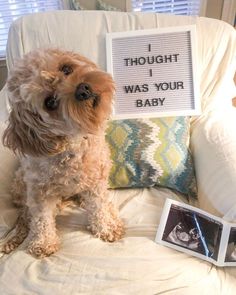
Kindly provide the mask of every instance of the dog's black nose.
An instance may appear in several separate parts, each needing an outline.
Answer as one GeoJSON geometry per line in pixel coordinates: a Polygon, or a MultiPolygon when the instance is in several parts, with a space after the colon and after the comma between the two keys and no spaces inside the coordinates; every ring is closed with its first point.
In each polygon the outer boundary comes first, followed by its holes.
{"type": "Polygon", "coordinates": [[[92,90],[89,84],[85,83],[80,83],[77,87],[75,93],[75,98],[80,101],[81,101],[89,99],[92,95],[92,90]]]}

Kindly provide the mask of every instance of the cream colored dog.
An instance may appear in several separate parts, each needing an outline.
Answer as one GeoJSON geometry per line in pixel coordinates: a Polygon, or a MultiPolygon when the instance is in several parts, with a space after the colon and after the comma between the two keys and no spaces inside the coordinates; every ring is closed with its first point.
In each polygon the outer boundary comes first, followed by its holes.
{"type": "Polygon", "coordinates": [[[16,235],[7,242],[3,251],[8,253],[15,249],[28,235],[28,251],[38,257],[48,256],[58,250],[59,240],[56,229],[55,218],[61,201],[79,194],[83,200],[84,207],[88,213],[89,228],[95,236],[106,241],[112,242],[121,238],[124,232],[124,228],[117,211],[108,199],[107,183],[110,166],[109,151],[105,141],[104,132],[107,120],[110,116],[114,89],[114,83],[110,75],[98,69],[95,64],[78,54],[51,49],[37,50],[26,55],[16,66],[11,74],[7,84],[10,102],[12,108],[9,119],[9,124],[3,136],[3,144],[20,155],[21,165],[16,174],[13,186],[13,199],[16,204],[22,207],[16,230],[16,235]]]}

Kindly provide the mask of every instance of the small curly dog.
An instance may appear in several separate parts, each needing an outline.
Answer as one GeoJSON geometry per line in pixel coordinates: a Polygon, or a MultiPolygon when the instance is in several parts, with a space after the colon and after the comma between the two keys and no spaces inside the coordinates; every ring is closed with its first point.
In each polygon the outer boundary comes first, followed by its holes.
{"type": "Polygon", "coordinates": [[[105,141],[105,132],[106,124],[111,113],[114,90],[114,81],[110,75],[100,70],[94,63],[78,54],[54,49],[47,49],[43,50],[36,50],[27,54],[16,65],[7,82],[9,98],[11,109],[8,125],[3,135],[3,144],[12,150],[20,156],[20,165],[13,183],[12,194],[14,203],[22,208],[16,226],[16,234],[5,243],[3,252],[8,253],[13,250],[27,238],[29,252],[37,257],[48,256],[59,249],[59,239],[56,228],[55,218],[62,201],[79,195],[82,199],[84,208],[88,214],[89,228],[94,235],[102,240],[112,242],[121,238],[124,233],[124,224],[118,216],[118,211],[109,200],[107,186],[110,167],[110,158],[109,149],[105,141]]]}

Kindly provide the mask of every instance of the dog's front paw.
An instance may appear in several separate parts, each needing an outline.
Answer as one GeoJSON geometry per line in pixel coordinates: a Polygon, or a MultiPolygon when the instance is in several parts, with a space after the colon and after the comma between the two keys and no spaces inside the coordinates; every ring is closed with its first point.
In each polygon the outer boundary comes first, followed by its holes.
{"type": "Polygon", "coordinates": [[[28,211],[23,210],[18,217],[16,226],[14,227],[14,231],[10,230],[8,234],[7,235],[9,234],[8,238],[6,242],[2,247],[1,252],[8,254],[15,250],[26,238],[28,234],[29,228],[28,230],[27,212],[28,211]]]}
{"type": "Polygon", "coordinates": [[[22,226],[21,231],[17,231],[15,235],[8,240],[3,246],[1,252],[8,254],[15,250],[25,239],[26,238],[28,233],[28,229],[23,227],[22,226]]]}
{"type": "Polygon", "coordinates": [[[116,241],[120,239],[124,236],[125,232],[124,225],[122,221],[118,219],[116,222],[117,223],[111,223],[101,226],[101,224],[97,225],[99,226],[94,225],[94,224],[89,227],[93,234],[104,241],[108,242],[112,242],[116,241]]]}
{"type": "Polygon", "coordinates": [[[20,244],[17,239],[13,238],[11,239],[4,244],[2,250],[0,251],[6,254],[8,254],[15,250],[20,244]]]}
{"type": "Polygon", "coordinates": [[[106,231],[102,231],[100,234],[100,239],[101,239],[106,242],[114,242],[121,239],[124,235],[125,233],[124,224],[121,222],[115,225],[115,226],[110,228],[106,231]]]}
{"type": "Polygon", "coordinates": [[[28,251],[29,253],[37,258],[43,258],[47,256],[49,256],[54,253],[58,251],[59,247],[59,243],[42,243],[34,241],[31,241],[28,247],[28,251]]]}

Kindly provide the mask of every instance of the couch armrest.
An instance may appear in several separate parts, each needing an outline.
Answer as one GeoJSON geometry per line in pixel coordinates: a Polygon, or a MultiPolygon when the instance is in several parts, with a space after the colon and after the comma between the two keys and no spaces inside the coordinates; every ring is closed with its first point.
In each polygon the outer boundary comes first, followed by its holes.
{"type": "Polygon", "coordinates": [[[1,201],[10,191],[10,189],[15,170],[18,165],[19,162],[16,156],[8,149],[3,146],[2,141],[2,135],[7,125],[1,122],[0,123],[0,195],[1,201]]]}
{"type": "Polygon", "coordinates": [[[199,204],[201,208],[211,213],[223,216],[231,221],[236,220],[236,130],[236,109],[230,106],[230,108],[209,114],[194,123],[191,138],[191,147],[193,154],[197,180],[199,204]]]}
{"type": "Polygon", "coordinates": [[[5,122],[7,120],[9,113],[9,108],[7,95],[6,86],[5,86],[1,89],[0,94],[0,122],[5,122]]]}

